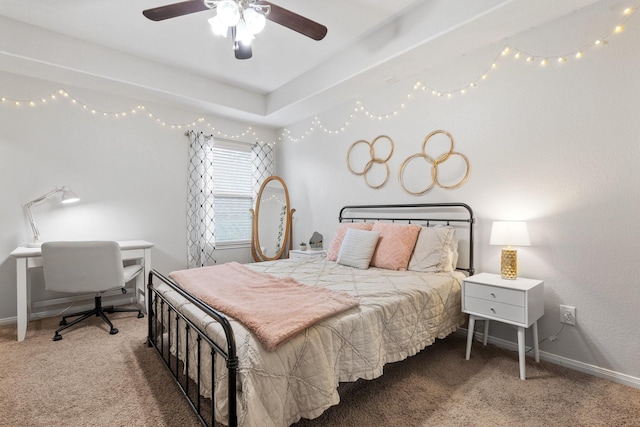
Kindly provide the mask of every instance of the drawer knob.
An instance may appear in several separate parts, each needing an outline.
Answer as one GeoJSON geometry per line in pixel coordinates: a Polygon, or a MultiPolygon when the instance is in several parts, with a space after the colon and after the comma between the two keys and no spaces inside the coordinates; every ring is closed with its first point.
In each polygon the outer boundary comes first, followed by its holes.
{"type": "Polygon", "coordinates": [[[491,310],[491,312],[495,314],[496,312],[497,311],[493,308],[489,309],[491,310]]]}
{"type": "Polygon", "coordinates": [[[495,293],[492,292],[490,295],[494,298],[496,297],[495,293]]]}

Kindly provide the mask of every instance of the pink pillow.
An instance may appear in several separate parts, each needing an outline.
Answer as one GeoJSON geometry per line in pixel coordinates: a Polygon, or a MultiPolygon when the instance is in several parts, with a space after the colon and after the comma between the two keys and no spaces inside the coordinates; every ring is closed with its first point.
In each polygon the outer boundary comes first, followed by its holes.
{"type": "Polygon", "coordinates": [[[331,244],[328,249],[326,259],[330,261],[336,261],[344,238],[346,233],[347,229],[352,228],[360,230],[372,231],[371,230],[374,224],[370,222],[355,222],[353,223],[343,223],[339,224],[331,244]]]}
{"type": "Polygon", "coordinates": [[[422,226],[413,224],[402,224],[378,222],[373,226],[372,231],[379,231],[380,235],[377,247],[371,261],[370,265],[374,267],[396,270],[406,270],[422,226]]]}

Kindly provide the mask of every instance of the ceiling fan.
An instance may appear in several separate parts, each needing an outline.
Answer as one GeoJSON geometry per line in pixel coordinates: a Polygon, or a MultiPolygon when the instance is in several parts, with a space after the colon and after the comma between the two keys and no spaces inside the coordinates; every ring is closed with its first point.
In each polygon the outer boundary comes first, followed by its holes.
{"type": "Polygon", "coordinates": [[[264,0],[188,0],[181,2],[144,10],[143,15],[152,21],[160,21],[197,12],[209,10],[216,10],[216,16],[208,20],[214,33],[226,37],[229,33],[233,41],[233,47],[236,59],[247,59],[252,57],[251,42],[255,35],[264,27],[266,19],[279,24],[315,40],[322,40],[327,33],[327,28],[321,24],[264,0]]]}

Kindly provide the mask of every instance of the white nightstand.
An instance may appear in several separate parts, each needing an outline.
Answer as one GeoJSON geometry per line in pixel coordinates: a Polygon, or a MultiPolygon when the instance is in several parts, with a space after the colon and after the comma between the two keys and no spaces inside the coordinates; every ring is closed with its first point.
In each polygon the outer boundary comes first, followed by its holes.
{"type": "Polygon", "coordinates": [[[304,251],[300,250],[289,250],[289,257],[293,259],[297,258],[300,259],[304,259],[312,257],[320,257],[325,258],[327,254],[327,250],[320,249],[316,250],[309,249],[304,251]]]}
{"type": "Polygon", "coordinates": [[[463,279],[462,298],[462,311],[469,314],[469,320],[466,353],[466,359],[469,360],[473,338],[475,322],[476,319],[485,321],[484,330],[484,342],[486,346],[488,331],[489,321],[493,320],[517,326],[520,379],[525,380],[525,329],[533,325],[533,344],[535,361],[539,363],[539,354],[537,321],[544,313],[544,281],[522,278],[511,280],[502,279],[498,274],[480,273],[463,279]]]}

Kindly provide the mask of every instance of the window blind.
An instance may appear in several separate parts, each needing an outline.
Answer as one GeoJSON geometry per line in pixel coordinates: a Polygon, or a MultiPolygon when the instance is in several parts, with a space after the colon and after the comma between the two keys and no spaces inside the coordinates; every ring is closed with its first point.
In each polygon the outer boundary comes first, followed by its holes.
{"type": "Polygon", "coordinates": [[[213,184],[215,219],[215,239],[217,245],[249,242],[251,237],[252,222],[249,210],[253,207],[252,190],[252,156],[249,145],[242,144],[218,143],[217,140],[211,152],[213,168],[213,184]]]}

